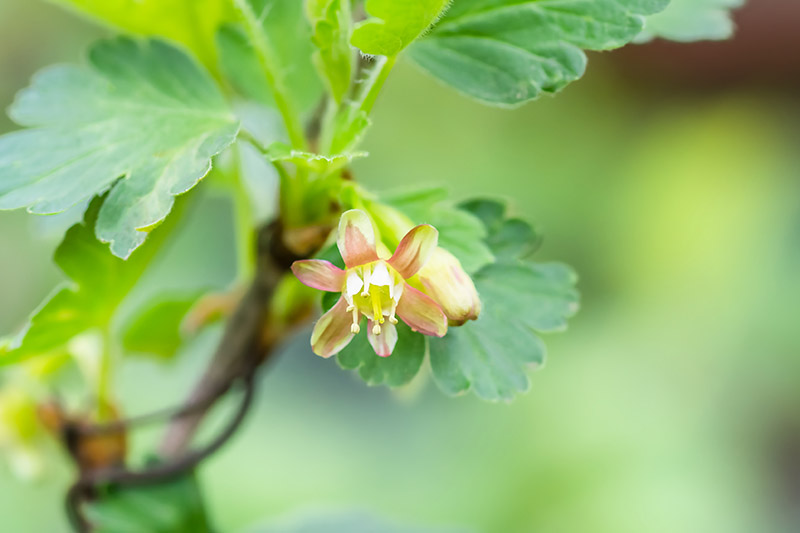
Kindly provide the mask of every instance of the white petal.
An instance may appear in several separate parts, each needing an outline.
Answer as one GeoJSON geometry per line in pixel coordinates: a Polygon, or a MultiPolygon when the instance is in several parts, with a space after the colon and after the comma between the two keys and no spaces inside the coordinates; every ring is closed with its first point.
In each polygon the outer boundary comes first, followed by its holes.
{"type": "Polygon", "coordinates": [[[386,266],[383,262],[378,262],[375,266],[370,280],[371,284],[379,286],[391,286],[392,282],[391,277],[388,270],[386,266]]]}
{"type": "Polygon", "coordinates": [[[348,273],[346,280],[346,294],[351,297],[356,294],[360,291],[364,283],[360,277],[354,270],[348,273]]]}

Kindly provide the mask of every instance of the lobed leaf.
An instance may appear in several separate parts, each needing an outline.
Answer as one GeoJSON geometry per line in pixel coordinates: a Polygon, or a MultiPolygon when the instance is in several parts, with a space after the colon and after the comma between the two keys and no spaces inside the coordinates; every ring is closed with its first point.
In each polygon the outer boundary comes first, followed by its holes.
{"type": "Polygon", "coordinates": [[[578,295],[574,288],[575,274],[567,267],[560,264],[527,264],[517,262],[485,266],[474,279],[484,307],[478,320],[450,330],[444,338],[430,338],[430,358],[434,379],[442,390],[453,395],[471,390],[479,397],[486,400],[511,400],[515,394],[529,390],[527,366],[543,364],[546,348],[536,332],[556,331],[565,328],[567,319],[577,311],[578,295]]]}
{"type": "Polygon", "coordinates": [[[0,136],[0,209],[27,207],[30,212],[41,214],[58,213],[95,195],[110,191],[98,214],[95,230],[99,240],[111,243],[111,252],[126,259],[145,239],[149,231],[166,217],[172,208],[174,197],[189,190],[210,171],[212,158],[235,140],[239,126],[214,82],[204,70],[179,49],[160,41],[136,41],[125,37],[97,43],[90,51],[88,67],[61,65],[44,70],[35,77],[32,86],[21,92],[10,111],[11,117],[19,124],[31,128],[0,136]]]}
{"type": "Polygon", "coordinates": [[[457,0],[430,33],[416,43],[408,52],[417,64],[437,78],[467,95],[488,104],[503,106],[516,106],[536,98],[542,94],[556,92],[583,75],[586,65],[586,56],[582,50],[607,50],[619,47],[633,40],[644,28],[645,15],[656,13],[667,5],[669,0],[457,0]]]}
{"type": "Polygon", "coordinates": [[[366,54],[394,56],[407,47],[430,27],[446,9],[451,0],[367,0],[365,6],[366,10],[372,17],[358,24],[352,35],[351,43],[366,54]]]}

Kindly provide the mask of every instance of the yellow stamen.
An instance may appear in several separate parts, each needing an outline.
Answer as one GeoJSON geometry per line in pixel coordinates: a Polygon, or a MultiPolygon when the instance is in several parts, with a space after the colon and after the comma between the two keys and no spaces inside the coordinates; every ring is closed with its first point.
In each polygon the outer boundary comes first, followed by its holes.
{"type": "Polygon", "coordinates": [[[379,290],[371,291],[370,297],[371,296],[373,312],[373,320],[377,323],[383,323],[384,321],[382,315],[382,308],[381,304],[379,290]]]}
{"type": "Polygon", "coordinates": [[[375,324],[372,329],[373,335],[377,335],[376,336],[381,334],[381,327],[379,324],[375,324]]]}

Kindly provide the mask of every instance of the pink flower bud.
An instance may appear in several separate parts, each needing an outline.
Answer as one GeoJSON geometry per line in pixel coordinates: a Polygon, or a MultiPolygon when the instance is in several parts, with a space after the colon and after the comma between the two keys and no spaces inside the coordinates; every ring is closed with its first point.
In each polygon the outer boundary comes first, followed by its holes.
{"type": "Polygon", "coordinates": [[[430,296],[442,309],[448,318],[450,325],[457,326],[462,325],[468,320],[476,320],[481,312],[481,302],[473,281],[463,268],[457,258],[445,249],[437,247],[433,252],[428,260],[418,273],[419,278],[424,288],[424,292],[430,296]]]}

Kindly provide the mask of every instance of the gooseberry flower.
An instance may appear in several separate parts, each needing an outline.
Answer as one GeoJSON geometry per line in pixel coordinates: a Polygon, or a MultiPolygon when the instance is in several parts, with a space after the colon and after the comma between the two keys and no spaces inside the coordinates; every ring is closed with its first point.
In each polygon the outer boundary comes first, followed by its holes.
{"type": "Polygon", "coordinates": [[[459,260],[447,250],[437,247],[432,253],[429,259],[418,273],[418,277],[426,293],[442,308],[452,326],[462,325],[468,320],[477,320],[481,310],[481,302],[473,281],[463,268],[459,260]]]}
{"type": "Polygon", "coordinates": [[[341,351],[360,330],[361,315],[366,316],[368,321],[368,339],[376,354],[383,357],[390,356],[398,340],[395,326],[400,318],[414,330],[426,335],[441,337],[447,332],[447,320],[445,314],[432,298],[408,284],[407,280],[417,274],[437,245],[439,232],[432,226],[425,224],[414,227],[404,236],[393,255],[388,259],[379,258],[372,223],[367,214],[360,210],[349,210],[342,215],[338,229],[337,244],[346,267],[345,271],[325,260],[304,260],[293,262],[292,271],[303,284],[319,290],[343,293],[337,303],[318,320],[312,333],[311,342],[313,352],[323,357],[329,357],[341,351]]]}

